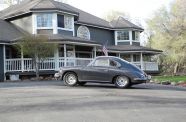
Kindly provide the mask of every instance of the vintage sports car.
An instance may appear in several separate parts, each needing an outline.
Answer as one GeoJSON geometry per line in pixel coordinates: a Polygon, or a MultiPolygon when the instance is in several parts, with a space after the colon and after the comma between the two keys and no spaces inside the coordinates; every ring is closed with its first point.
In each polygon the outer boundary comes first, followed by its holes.
{"type": "Polygon", "coordinates": [[[150,76],[149,76],[143,71],[136,66],[120,58],[111,56],[102,56],[95,58],[93,61],[86,66],[76,67],[65,67],[61,68],[58,74],[60,74],[59,75],[66,85],[71,86],[78,85],[84,85],[88,82],[95,83],[108,83],[115,84],[116,87],[121,88],[125,88],[129,87],[134,84],[137,84],[144,83],[150,80],[150,76]]]}

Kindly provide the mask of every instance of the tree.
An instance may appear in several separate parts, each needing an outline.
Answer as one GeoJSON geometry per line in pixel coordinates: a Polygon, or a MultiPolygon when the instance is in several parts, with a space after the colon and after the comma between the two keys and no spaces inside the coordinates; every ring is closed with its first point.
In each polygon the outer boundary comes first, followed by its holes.
{"type": "Polygon", "coordinates": [[[113,20],[118,19],[119,16],[120,18],[120,16],[128,20],[130,20],[130,18],[129,14],[128,14],[124,12],[112,10],[109,10],[111,11],[107,11],[109,12],[104,15],[104,19],[110,22],[113,20]]]}
{"type": "Polygon", "coordinates": [[[152,34],[151,35],[150,45],[154,48],[162,49],[164,52],[163,60],[162,60],[165,67],[164,68],[166,71],[175,74],[179,71],[183,70],[183,69],[186,64],[186,53],[185,55],[186,49],[186,0],[175,0],[169,8],[162,7],[161,9],[157,10],[153,17],[147,22],[148,26],[149,29],[152,34]]]}
{"type": "Polygon", "coordinates": [[[26,35],[22,40],[17,43],[17,46],[20,51],[23,51],[23,54],[26,55],[30,56],[33,60],[35,70],[36,74],[36,78],[39,79],[39,71],[40,63],[46,59],[51,56],[53,57],[55,50],[58,47],[54,44],[50,43],[49,42],[46,36],[40,36],[26,35]]]}

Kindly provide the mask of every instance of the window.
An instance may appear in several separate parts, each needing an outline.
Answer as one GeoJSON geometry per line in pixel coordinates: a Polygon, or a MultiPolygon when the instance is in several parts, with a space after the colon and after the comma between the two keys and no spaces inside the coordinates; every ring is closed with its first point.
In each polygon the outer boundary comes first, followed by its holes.
{"type": "Polygon", "coordinates": [[[38,14],[37,17],[37,27],[52,27],[52,14],[38,14]]]}
{"type": "Polygon", "coordinates": [[[86,39],[90,39],[90,34],[89,29],[85,26],[80,26],[77,31],[77,37],[83,38],[86,39]]]}
{"type": "Polygon", "coordinates": [[[65,15],[59,15],[58,13],[57,17],[58,21],[57,19],[58,23],[58,27],[64,28],[67,29],[72,29],[73,27],[73,22],[72,24],[73,18],[73,17],[65,15]]]}
{"type": "Polygon", "coordinates": [[[120,67],[122,65],[118,62],[113,60],[110,60],[110,66],[113,67],[120,67]]]}
{"type": "Polygon", "coordinates": [[[117,34],[117,40],[129,40],[129,31],[118,31],[117,34]]]}
{"type": "Polygon", "coordinates": [[[58,27],[65,28],[64,21],[64,15],[57,15],[58,21],[58,27]]]}
{"type": "Polygon", "coordinates": [[[133,54],[133,61],[135,62],[139,62],[140,60],[140,55],[138,54],[133,54]]]}
{"type": "Polygon", "coordinates": [[[132,40],[134,40],[138,41],[139,39],[139,32],[135,31],[132,31],[132,40]]]}
{"type": "Polygon", "coordinates": [[[109,66],[109,60],[107,59],[97,59],[94,64],[94,66],[109,66]]]}

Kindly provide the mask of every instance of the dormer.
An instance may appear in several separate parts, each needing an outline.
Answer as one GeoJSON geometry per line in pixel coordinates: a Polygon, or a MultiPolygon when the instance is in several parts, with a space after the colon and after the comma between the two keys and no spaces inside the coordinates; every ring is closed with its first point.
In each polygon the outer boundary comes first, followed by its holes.
{"type": "Polygon", "coordinates": [[[141,27],[139,27],[132,23],[122,17],[120,17],[116,20],[113,20],[111,23],[111,24],[114,28],[115,46],[116,45],[138,45],[139,47],[140,43],[140,33],[144,31],[143,30],[141,27]]]}
{"type": "Polygon", "coordinates": [[[1,18],[11,22],[17,26],[28,32],[32,34],[61,34],[73,36],[74,34],[74,21],[78,21],[79,13],[68,7],[68,5],[63,3],[57,2],[53,0],[25,0],[19,4],[11,6],[11,10],[10,8],[4,10],[2,15],[1,18]]]}
{"type": "Polygon", "coordinates": [[[33,22],[33,34],[61,34],[74,36],[74,15],[69,14],[60,12],[55,12],[51,13],[47,12],[36,12],[32,14],[33,22]]]}

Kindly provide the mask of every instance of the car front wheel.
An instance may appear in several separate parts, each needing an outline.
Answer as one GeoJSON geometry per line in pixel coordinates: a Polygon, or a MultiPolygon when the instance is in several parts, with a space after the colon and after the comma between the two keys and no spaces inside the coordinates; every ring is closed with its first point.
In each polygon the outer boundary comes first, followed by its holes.
{"type": "Polygon", "coordinates": [[[66,85],[71,86],[75,86],[76,85],[78,80],[76,74],[70,72],[65,74],[63,79],[66,85]]]}
{"type": "Polygon", "coordinates": [[[130,81],[128,77],[124,76],[119,76],[115,79],[115,83],[114,81],[116,87],[121,88],[126,88],[130,86],[130,81]]]}

